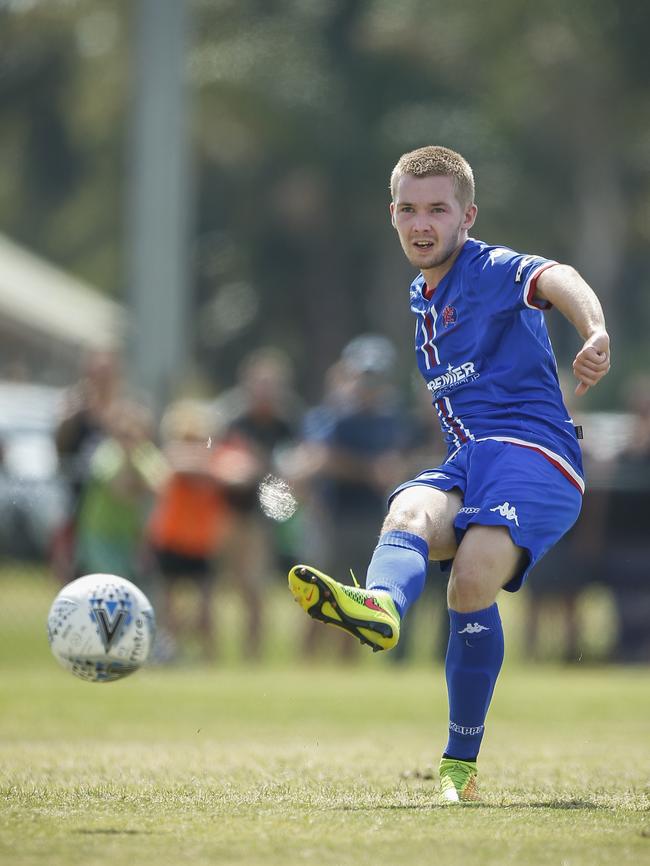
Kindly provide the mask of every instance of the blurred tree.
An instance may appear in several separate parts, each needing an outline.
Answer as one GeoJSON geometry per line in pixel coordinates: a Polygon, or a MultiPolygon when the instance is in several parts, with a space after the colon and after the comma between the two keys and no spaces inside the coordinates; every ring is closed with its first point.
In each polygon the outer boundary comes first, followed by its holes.
{"type": "MultiPolygon", "coordinates": [[[[199,197],[194,254],[197,314],[197,358],[214,385],[229,385],[240,358],[257,345],[277,342],[295,359],[304,389],[315,397],[324,370],[353,333],[374,329],[386,333],[400,345],[404,371],[412,366],[406,291],[411,275],[387,221],[388,174],[402,151],[435,141],[463,151],[475,166],[480,209],[477,236],[575,263],[603,297],[612,325],[616,366],[590,400],[612,402],[627,371],[650,365],[650,278],[645,264],[650,236],[650,87],[647,49],[650,21],[643,0],[540,0],[535,4],[509,0],[466,0],[460,5],[427,0],[192,0],[195,36],[187,67],[194,94],[193,121],[199,197]]],[[[0,4],[0,157],[15,168],[0,179],[0,227],[116,294],[123,284],[121,244],[128,72],[129,2],[7,0],[0,4]]],[[[570,362],[576,338],[551,316],[561,364],[570,362]]]]}
{"type": "Polygon", "coordinates": [[[128,66],[125,53],[126,0],[108,4],[100,0],[87,0],[83,3],[7,0],[0,4],[0,155],[4,169],[0,183],[0,230],[116,295],[121,281],[121,243],[124,123],[128,66]]]}

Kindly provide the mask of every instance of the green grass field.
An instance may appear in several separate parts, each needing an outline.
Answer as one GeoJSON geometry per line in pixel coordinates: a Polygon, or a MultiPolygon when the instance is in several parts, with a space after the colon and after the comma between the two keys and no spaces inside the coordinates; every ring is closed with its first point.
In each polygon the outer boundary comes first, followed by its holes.
{"type": "Polygon", "coordinates": [[[435,764],[445,740],[446,712],[443,670],[433,665],[393,666],[387,657],[364,656],[363,664],[342,668],[289,661],[298,634],[299,612],[282,593],[273,598],[274,611],[285,625],[285,641],[265,667],[248,667],[233,658],[218,667],[149,668],[117,684],[91,685],[74,679],[50,658],[41,627],[52,589],[38,580],[29,587],[38,601],[16,622],[16,601],[28,584],[4,591],[0,623],[0,863],[5,864],[220,864],[337,864],[511,864],[567,866],[650,863],[650,693],[647,670],[588,667],[525,666],[507,660],[494,700],[480,765],[484,803],[460,807],[438,807],[433,781],[403,775],[435,764]]]}

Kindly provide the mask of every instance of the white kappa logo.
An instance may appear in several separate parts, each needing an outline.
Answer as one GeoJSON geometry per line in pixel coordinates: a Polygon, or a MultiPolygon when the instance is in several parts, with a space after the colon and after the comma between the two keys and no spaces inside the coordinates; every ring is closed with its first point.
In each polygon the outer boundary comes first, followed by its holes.
{"type": "Polygon", "coordinates": [[[476,622],[474,623],[468,623],[464,629],[458,631],[458,634],[477,634],[485,630],[489,630],[489,628],[481,625],[476,622]]]}
{"type": "Polygon", "coordinates": [[[466,736],[473,736],[481,733],[484,729],[484,725],[476,726],[468,727],[470,726],[463,726],[459,725],[452,721],[450,721],[449,726],[449,730],[456,733],[466,736]]]}
{"type": "Polygon", "coordinates": [[[500,505],[490,509],[491,512],[499,512],[505,519],[512,521],[519,527],[519,524],[515,506],[510,506],[510,503],[506,501],[500,505]]]}
{"type": "Polygon", "coordinates": [[[534,256],[524,256],[521,260],[518,269],[516,273],[514,282],[517,284],[521,282],[524,269],[538,257],[534,256]]]}
{"type": "Polygon", "coordinates": [[[491,265],[494,266],[499,258],[510,255],[511,251],[505,248],[496,248],[491,250],[488,257],[491,265]]]}

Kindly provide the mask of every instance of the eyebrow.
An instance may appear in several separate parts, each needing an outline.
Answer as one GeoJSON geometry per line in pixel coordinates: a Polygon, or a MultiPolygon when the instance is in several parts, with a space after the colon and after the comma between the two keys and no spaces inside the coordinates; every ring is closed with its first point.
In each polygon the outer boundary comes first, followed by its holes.
{"type": "MultiPolygon", "coordinates": [[[[449,202],[443,201],[437,201],[433,202],[429,202],[426,206],[433,207],[445,207],[449,206],[449,202]]],[[[399,200],[396,202],[396,206],[415,206],[415,203],[405,200],[399,200]]]]}

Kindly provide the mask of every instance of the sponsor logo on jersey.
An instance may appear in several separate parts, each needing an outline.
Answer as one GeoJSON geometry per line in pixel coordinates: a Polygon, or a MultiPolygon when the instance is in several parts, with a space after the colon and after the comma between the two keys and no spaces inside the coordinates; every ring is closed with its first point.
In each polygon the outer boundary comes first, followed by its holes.
{"type": "Polygon", "coordinates": [[[463,506],[459,511],[460,514],[467,514],[471,515],[479,513],[481,509],[479,507],[475,507],[463,506]]]}
{"type": "Polygon", "coordinates": [[[427,383],[427,388],[432,392],[434,401],[452,391],[459,386],[466,383],[479,378],[480,374],[475,369],[474,363],[468,361],[454,367],[450,363],[446,372],[441,375],[434,378],[427,383]]]}
{"type": "Polygon", "coordinates": [[[500,505],[490,509],[491,512],[498,512],[501,516],[510,521],[513,521],[518,527],[519,524],[515,506],[511,506],[509,502],[506,501],[500,505]]]}

